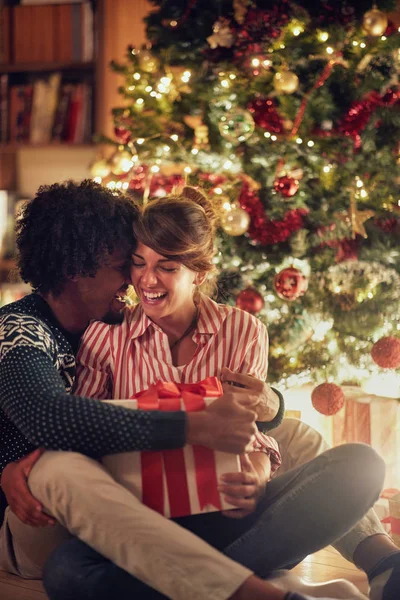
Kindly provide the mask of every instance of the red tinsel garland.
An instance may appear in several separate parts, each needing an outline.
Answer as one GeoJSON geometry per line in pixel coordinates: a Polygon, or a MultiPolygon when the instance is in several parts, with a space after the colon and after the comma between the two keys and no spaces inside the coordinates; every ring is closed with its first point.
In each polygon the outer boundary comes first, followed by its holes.
{"type": "Polygon", "coordinates": [[[305,209],[295,209],[287,211],[282,220],[270,220],[265,213],[264,208],[256,192],[252,190],[247,182],[244,182],[242,188],[239,198],[239,204],[251,217],[248,234],[251,239],[263,245],[271,245],[288,240],[291,235],[304,227],[304,216],[309,212],[305,209]]]}

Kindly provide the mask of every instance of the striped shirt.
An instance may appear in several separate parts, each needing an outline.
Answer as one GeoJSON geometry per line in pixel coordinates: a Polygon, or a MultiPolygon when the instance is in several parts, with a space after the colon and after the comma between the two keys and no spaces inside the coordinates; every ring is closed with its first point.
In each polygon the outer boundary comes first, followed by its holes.
{"type": "MultiPolygon", "coordinates": [[[[173,365],[167,334],[156,324],[147,317],[140,304],[131,309],[127,309],[123,325],[110,325],[100,322],[93,322],[85,332],[77,358],[76,394],[99,399],[127,399],[159,380],[181,383],[194,383],[211,376],[220,377],[222,368],[227,366],[231,371],[249,374],[261,380],[266,380],[268,365],[268,336],[266,328],[257,318],[237,308],[216,303],[201,293],[199,303],[199,319],[191,337],[197,347],[193,356],[187,364],[177,366],[173,365]]],[[[276,470],[281,462],[277,441],[257,431],[255,449],[270,453],[272,470],[276,470]]]]}

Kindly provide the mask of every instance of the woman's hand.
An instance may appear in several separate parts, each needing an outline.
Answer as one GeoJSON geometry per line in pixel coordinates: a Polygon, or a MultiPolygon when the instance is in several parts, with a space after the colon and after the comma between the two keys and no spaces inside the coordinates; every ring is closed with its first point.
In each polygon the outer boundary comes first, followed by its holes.
{"type": "Polygon", "coordinates": [[[248,516],[256,509],[258,502],[265,492],[266,485],[270,477],[271,468],[269,456],[262,452],[253,452],[250,454],[242,454],[240,457],[242,471],[238,473],[227,473],[221,476],[221,482],[218,489],[223,494],[225,500],[238,508],[221,512],[223,515],[232,518],[242,518],[248,516]]]}
{"type": "Polygon", "coordinates": [[[57,522],[51,517],[43,512],[43,508],[39,501],[34,498],[30,492],[27,483],[28,477],[31,470],[44,451],[40,449],[39,448],[18,461],[8,464],[4,469],[1,476],[1,486],[5,494],[8,503],[12,512],[24,523],[34,527],[40,527],[53,525],[57,522]]]}

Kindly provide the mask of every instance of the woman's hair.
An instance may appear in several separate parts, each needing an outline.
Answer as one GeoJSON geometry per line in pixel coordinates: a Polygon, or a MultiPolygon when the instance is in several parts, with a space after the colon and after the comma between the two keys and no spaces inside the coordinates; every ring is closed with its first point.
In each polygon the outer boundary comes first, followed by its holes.
{"type": "Polygon", "coordinates": [[[180,262],[186,267],[196,272],[210,273],[215,269],[213,264],[215,232],[217,218],[211,202],[203,193],[192,187],[185,186],[180,194],[173,194],[166,197],[153,199],[141,208],[139,218],[134,224],[133,228],[136,239],[159,254],[180,262]]]}
{"type": "Polygon", "coordinates": [[[35,197],[25,205],[16,225],[17,245],[19,253],[18,262],[21,278],[39,292],[59,294],[67,280],[79,276],[92,278],[114,250],[122,247],[133,253],[135,246],[135,241],[132,235],[132,226],[138,214],[138,210],[134,202],[128,197],[105,188],[89,180],[79,183],[69,182],[40,187],[35,197]]]}

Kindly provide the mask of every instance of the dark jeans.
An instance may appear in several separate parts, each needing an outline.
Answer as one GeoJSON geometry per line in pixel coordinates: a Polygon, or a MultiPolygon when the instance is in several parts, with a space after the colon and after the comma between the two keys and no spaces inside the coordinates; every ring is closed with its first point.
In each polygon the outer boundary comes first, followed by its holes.
{"type": "MultiPolygon", "coordinates": [[[[328,545],[348,532],[362,517],[378,498],[384,482],[384,462],[370,447],[362,444],[348,444],[327,451],[308,463],[295,468],[269,482],[265,494],[254,513],[245,519],[233,520],[216,513],[180,519],[179,522],[225,553],[229,557],[249,568],[260,577],[265,578],[275,569],[287,568],[299,562],[307,555],[328,545]]],[[[108,600],[114,598],[121,600],[157,600],[167,597],[150,588],[77,539],[72,539],[61,546],[53,553],[46,565],[43,582],[50,600],[108,600]]],[[[166,539],[159,543],[169,543],[166,539]]]]}

